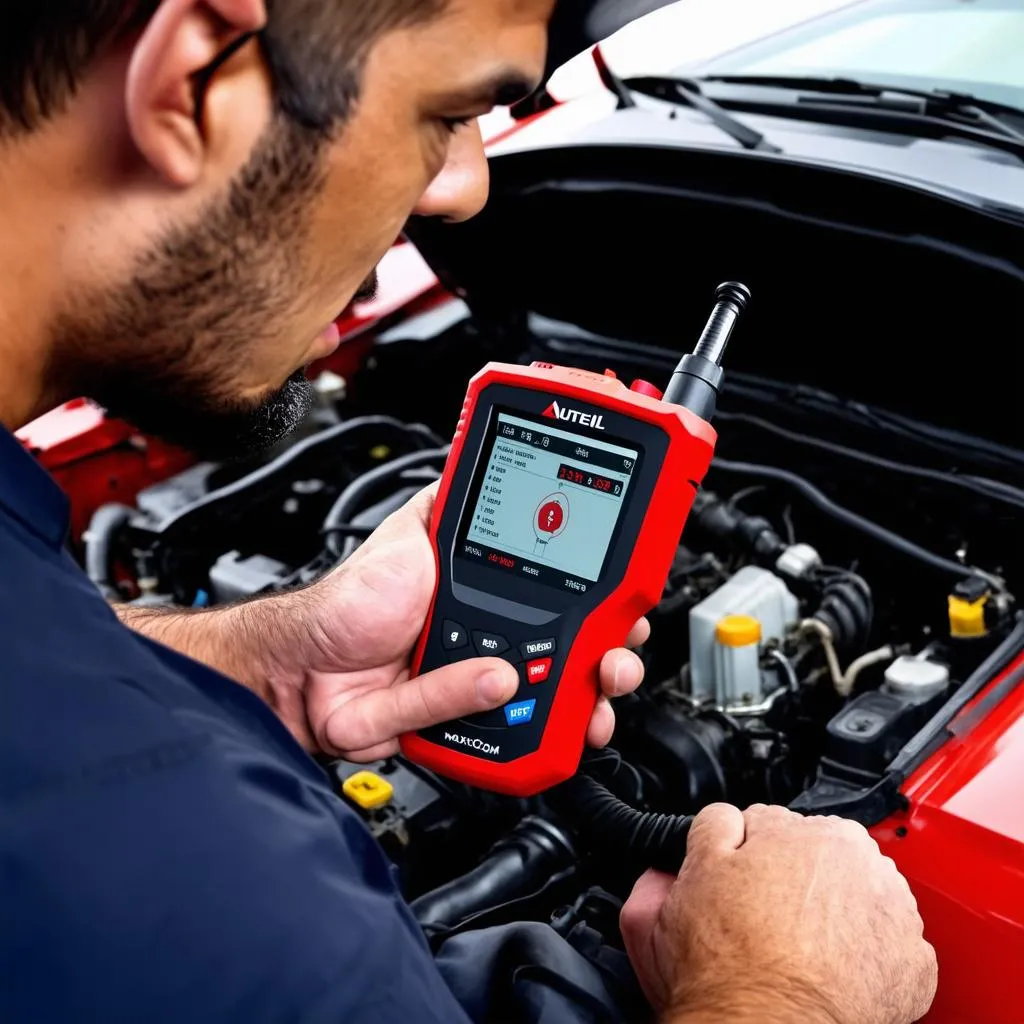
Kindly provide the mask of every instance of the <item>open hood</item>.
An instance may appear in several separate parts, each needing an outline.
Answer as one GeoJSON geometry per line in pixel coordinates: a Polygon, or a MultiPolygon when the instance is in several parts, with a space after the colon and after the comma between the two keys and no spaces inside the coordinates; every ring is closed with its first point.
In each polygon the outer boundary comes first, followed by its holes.
{"type": "Polygon", "coordinates": [[[1024,223],[942,193],[831,167],[704,149],[607,141],[508,154],[492,159],[492,197],[482,215],[464,224],[413,223],[408,233],[445,284],[465,299],[480,325],[520,330],[542,318],[642,348],[648,344],[681,351],[691,348],[705,321],[716,284],[738,279],[750,287],[754,298],[727,359],[727,369],[809,387],[1023,449],[1024,431],[1018,414],[1024,379],[1024,223]]]}
{"type": "Polygon", "coordinates": [[[549,49],[545,80],[558,68],[575,56],[619,30],[638,18],[670,4],[674,0],[558,0],[549,30],[549,49]]]}

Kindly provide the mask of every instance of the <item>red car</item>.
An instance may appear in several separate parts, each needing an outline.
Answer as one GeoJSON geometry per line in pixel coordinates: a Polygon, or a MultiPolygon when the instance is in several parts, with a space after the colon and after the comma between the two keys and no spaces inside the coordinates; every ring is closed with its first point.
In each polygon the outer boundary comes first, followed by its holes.
{"type": "MultiPolygon", "coordinates": [[[[77,512],[76,546],[97,585],[117,599],[196,606],[217,604],[305,582],[343,561],[390,511],[441,470],[468,379],[485,360],[552,362],[661,382],[701,330],[718,281],[743,280],[754,297],[727,356],[716,459],[687,527],[645,651],[648,684],[621,704],[614,751],[592,766],[621,797],[639,808],[686,815],[715,800],[776,802],[863,821],[909,878],[940,961],[940,987],[929,1023],[1018,1024],[1024,1020],[1024,632],[1017,596],[1024,592],[1024,437],[1020,425],[1020,313],[1024,305],[1024,91],[1018,71],[1024,11],[1016,0],[865,0],[672,76],[602,77],[617,109],[580,108],[558,141],[528,126],[493,145],[493,198],[482,216],[464,225],[413,224],[393,261],[403,261],[417,299],[410,308],[384,278],[381,306],[318,379],[321,402],[299,437],[248,465],[198,464],[81,404],[23,433],[71,493],[77,512]],[[757,617],[762,631],[756,672],[739,691],[716,668],[717,623],[730,613],[757,617]]],[[[508,920],[541,920],[564,932],[585,921],[612,947],[618,942],[615,908],[635,874],[626,850],[607,850],[563,800],[520,802],[465,788],[397,759],[372,766],[381,801],[344,785],[357,766],[334,763],[341,798],[355,800],[400,869],[406,893],[431,937],[508,920]]],[[[615,26],[599,20],[607,5],[564,6],[561,57],[615,26]]]]}

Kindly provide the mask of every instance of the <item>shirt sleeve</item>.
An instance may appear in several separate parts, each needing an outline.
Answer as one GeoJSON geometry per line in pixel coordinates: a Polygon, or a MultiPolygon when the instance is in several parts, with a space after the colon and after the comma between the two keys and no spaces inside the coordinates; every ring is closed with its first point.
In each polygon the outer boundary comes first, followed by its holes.
{"type": "Polygon", "coordinates": [[[226,750],[201,734],[95,767],[24,799],[2,837],[5,901],[0,978],[0,1018],[11,1021],[96,1020],[107,1022],[319,1022],[459,1024],[468,1020],[442,979],[414,919],[395,888],[388,863],[359,820],[337,801],[326,786],[242,745],[226,750]]]}

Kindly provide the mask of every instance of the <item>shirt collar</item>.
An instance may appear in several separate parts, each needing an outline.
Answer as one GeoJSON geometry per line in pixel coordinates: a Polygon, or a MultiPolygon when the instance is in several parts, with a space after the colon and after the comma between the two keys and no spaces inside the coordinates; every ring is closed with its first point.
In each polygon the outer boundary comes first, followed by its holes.
{"type": "Polygon", "coordinates": [[[67,497],[42,466],[9,431],[0,426],[0,509],[14,516],[27,528],[56,550],[62,547],[68,535],[70,507],[67,497]]]}

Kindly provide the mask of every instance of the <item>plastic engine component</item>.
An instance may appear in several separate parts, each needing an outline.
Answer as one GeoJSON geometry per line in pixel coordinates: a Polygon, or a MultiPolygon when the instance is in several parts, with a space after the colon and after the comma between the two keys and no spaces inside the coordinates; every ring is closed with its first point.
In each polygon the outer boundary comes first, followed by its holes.
{"type": "Polygon", "coordinates": [[[276,560],[259,554],[243,558],[238,551],[232,551],[220,557],[210,571],[210,582],[217,603],[230,603],[259,593],[279,585],[287,578],[289,571],[287,566],[276,560]]]}
{"type": "Polygon", "coordinates": [[[892,693],[911,703],[927,701],[937,694],[945,691],[950,681],[949,669],[944,665],[918,657],[903,656],[896,659],[885,671],[885,681],[882,688],[884,692],[892,693]]]}
{"type": "MultiPolygon", "coordinates": [[[[789,628],[798,621],[799,609],[797,600],[783,581],[769,570],[754,566],[746,566],[738,571],[733,577],[691,610],[689,616],[690,638],[690,674],[692,695],[699,698],[713,697],[717,704],[724,706],[735,701],[736,696],[726,691],[725,681],[717,678],[715,670],[716,633],[719,623],[728,616],[749,616],[760,622],[762,642],[781,639],[789,628]]],[[[745,689],[743,694],[756,703],[763,699],[763,693],[751,693],[745,689]]]]}

